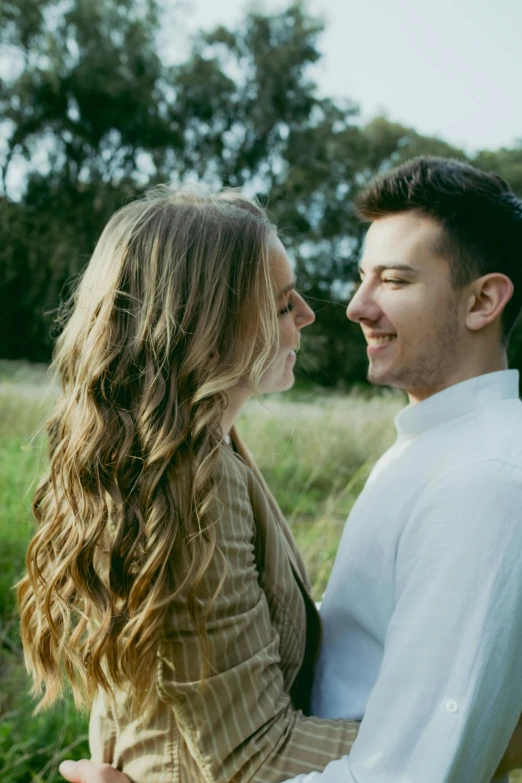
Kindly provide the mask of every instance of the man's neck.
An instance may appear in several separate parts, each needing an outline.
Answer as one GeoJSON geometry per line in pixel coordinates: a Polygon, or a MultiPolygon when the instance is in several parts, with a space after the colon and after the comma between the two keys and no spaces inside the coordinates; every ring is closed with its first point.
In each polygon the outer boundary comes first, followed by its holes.
{"type": "Polygon", "coordinates": [[[436,384],[426,388],[422,388],[406,390],[410,404],[413,405],[422,401],[447,388],[475,377],[491,373],[508,369],[507,355],[505,349],[501,353],[494,356],[487,362],[483,361],[463,366],[449,377],[444,379],[440,384],[436,384]]]}

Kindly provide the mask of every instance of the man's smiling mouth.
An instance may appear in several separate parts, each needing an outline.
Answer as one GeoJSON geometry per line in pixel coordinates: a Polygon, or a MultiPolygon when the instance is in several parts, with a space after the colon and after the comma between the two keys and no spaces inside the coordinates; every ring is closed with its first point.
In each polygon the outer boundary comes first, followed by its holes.
{"type": "Polygon", "coordinates": [[[396,339],[396,335],[381,335],[373,337],[367,336],[366,338],[368,345],[379,345],[387,343],[392,341],[396,339]]]}

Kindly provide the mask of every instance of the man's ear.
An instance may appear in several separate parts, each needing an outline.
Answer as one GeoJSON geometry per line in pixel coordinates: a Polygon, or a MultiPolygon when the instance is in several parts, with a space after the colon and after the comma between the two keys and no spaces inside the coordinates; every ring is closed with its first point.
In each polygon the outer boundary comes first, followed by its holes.
{"type": "Polygon", "coordinates": [[[499,273],[493,273],[482,276],[473,282],[468,300],[468,309],[466,319],[466,326],[472,331],[478,331],[494,321],[499,319],[506,305],[513,295],[514,287],[512,281],[506,275],[499,273]]]}

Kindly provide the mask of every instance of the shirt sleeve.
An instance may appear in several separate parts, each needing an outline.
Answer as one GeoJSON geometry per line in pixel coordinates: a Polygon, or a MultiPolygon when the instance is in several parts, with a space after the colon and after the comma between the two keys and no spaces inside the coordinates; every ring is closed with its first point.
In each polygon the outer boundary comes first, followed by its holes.
{"type": "Polygon", "coordinates": [[[407,520],[398,543],[396,559],[395,608],[387,631],[381,669],[368,701],[360,732],[349,756],[329,763],[323,772],[297,776],[293,783],[420,783],[488,783],[498,765],[522,710],[522,469],[499,460],[484,460],[462,466],[432,482],[418,497],[407,514],[407,520]]]}

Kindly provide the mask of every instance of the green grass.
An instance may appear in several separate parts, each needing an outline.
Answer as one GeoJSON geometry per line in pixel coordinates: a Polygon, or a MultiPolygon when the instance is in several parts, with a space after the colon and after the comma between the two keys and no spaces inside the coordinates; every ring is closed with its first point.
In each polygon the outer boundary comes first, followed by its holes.
{"type": "Polygon", "coordinates": [[[345,520],[373,464],[394,439],[393,417],[404,403],[400,395],[384,394],[368,398],[360,395],[341,396],[316,393],[287,402],[283,396],[250,402],[240,419],[238,427],[291,526],[310,573],[314,597],[318,601],[323,594],[345,520]]]}
{"type": "Polygon", "coordinates": [[[37,479],[45,465],[44,440],[35,434],[49,407],[52,394],[47,395],[45,369],[17,363],[10,370],[9,363],[0,362],[0,679],[2,686],[0,693],[0,778],[3,783],[55,782],[64,780],[58,773],[58,765],[65,757],[79,757],[88,754],[86,718],[77,713],[69,699],[50,712],[33,717],[35,702],[28,694],[30,682],[24,670],[15,610],[15,596],[12,587],[23,572],[26,547],[32,533],[31,499],[37,479]]]}
{"type": "MultiPolygon", "coordinates": [[[[400,395],[382,394],[324,395],[307,386],[293,391],[292,396],[274,396],[261,401],[251,401],[241,418],[238,426],[290,523],[311,574],[314,596],[319,600],[325,587],[346,516],[357,496],[372,465],[394,439],[393,417],[405,401],[400,395]]],[[[13,585],[23,571],[25,551],[32,530],[31,499],[35,484],[45,465],[44,437],[34,435],[48,410],[55,392],[47,392],[48,379],[44,367],[0,361],[0,682],[0,783],[56,783],[63,780],[57,771],[59,762],[67,757],[78,758],[88,755],[86,718],[76,712],[69,697],[53,711],[33,717],[34,702],[28,694],[30,682],[24,671],[17,629],[13,585]]],[[[522,783],[522,773],[514,773],[511,783],[522,783]]]]}

